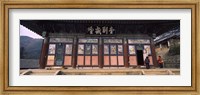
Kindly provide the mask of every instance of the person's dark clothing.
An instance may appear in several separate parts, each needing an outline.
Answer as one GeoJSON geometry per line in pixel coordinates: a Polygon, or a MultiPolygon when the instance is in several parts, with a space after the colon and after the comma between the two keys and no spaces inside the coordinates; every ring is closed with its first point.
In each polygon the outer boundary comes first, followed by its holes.
{"type": "Polygon", "coordinates": [[[149,58],[147,58],[145,59],[146,69],[149,69],[150,67],[149,62],[150,64],[150,62],[149,58]]]}

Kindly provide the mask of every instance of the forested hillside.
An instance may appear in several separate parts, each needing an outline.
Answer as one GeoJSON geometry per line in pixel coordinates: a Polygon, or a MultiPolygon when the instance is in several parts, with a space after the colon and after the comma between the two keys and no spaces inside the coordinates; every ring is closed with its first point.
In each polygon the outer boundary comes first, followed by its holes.
{"type": "Polygon", "coordinates": [[[42,45],[43,39],[34,39],[27,36],[20,36],[20,59],[39,59],[41,52],[42,45]]]}

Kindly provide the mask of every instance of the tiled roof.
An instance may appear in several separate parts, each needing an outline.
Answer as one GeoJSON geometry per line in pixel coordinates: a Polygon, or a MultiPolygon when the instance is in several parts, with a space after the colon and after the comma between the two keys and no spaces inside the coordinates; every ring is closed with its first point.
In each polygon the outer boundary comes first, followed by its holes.
{"type": "Polygon", "coordinates": [[[171,31],[161,34],[163,35],[161,35],[157,36],[154,40],[154,41],[156,44],[163,41],[171,38],[175,36],[180,36],[180,29],[176,29],[171,31]]]}

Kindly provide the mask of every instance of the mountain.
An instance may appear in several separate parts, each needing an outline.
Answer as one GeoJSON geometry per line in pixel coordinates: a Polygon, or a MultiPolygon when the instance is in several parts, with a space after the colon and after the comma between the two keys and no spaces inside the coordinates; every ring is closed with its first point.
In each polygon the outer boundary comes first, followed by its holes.
{"type": "Polygon", "coordinates": [[[20,36],[20,58],[23,59],[39,59],[41,52],[42,47],[43,39],[34,39],[27,36],[20,36]]]}

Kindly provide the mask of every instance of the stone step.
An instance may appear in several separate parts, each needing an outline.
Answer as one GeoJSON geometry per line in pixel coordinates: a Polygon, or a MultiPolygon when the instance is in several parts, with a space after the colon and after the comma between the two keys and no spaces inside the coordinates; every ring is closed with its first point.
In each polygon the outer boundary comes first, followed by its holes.
{"type": "Polygon", "coordinates": [[[65,70],[67,69],[61,70],[53,70],[37,69],[27,69],[29,70],[25,70],[21,71],[23,70],[20,71],[20,75],[180,75],[180,70],[178,69],[97,69],[81,70],[74,69],[68,70],[70,69],[65,70]]]}

